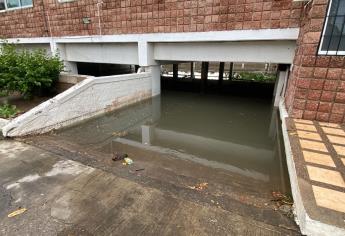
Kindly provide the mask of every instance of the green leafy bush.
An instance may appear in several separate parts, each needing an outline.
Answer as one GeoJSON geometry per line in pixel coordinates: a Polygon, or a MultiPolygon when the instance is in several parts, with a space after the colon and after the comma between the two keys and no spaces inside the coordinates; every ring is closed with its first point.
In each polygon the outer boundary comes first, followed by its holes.
{"type": "Polygon", "coordinates": [[[59,75],[63,68],[63,64],[58,56],[48,56],[45,50],[36,50],[32,51],[26,50],[17,50],[14,45],[3,42],[0,51],[0,92],[7,94],[14,92],[20,92],[25,98],[29,98],[36,94],[49,91],[58,79],[59,75]]]}
{"type": "Polygon", "coordinates": [[[259,82],[266,82],[270,83],[275,82],[276,78],[276,75],[259,72],[239,72],[241,73],[236,73],[234,76],[235,79],[240,80],[252,81],[259,82]]]}
{"type": "Polygon", "coordinates": [[[6,104],[4,104],[0,106],[0,117],[3,118],[11,118],[15,116],[19,111],[16,107],[17,106],[6,104]]]}

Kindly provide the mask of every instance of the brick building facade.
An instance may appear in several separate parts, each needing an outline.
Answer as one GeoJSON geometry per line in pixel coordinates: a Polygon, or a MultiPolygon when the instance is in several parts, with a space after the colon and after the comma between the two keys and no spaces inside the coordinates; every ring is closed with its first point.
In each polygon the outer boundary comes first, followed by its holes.
{"type": "Polygon", "coordinates": [[[299,27],[301,13],[303,9],[302,2],[294,3],[290,0],[186,0],[103,0],[101,4],[96,0],[78,0],[61,4],[58,0],[33,0],[33,7],[19,10],[2,12],[0,14],[1,22],[5,22],[0,27],[1,37],[37,37],[50,36],[50,31],[52,36],[93,35],[99,33],[99,14],[103,34],[119,34],[171,32],[194,32],[248,29],[283,28],[290,28],[299,27]],[[82,18],[90,17],[90,24],[84,24],[82,18]]]}
{"type": "Polygon", "coordinates": [[[287,94],[286,99],[286,105],[290,113],[294,117],[320,121],[341,123],[345,122],[345,83],[344,56],[318,56],[317,52],[327,8],[328,0],[318,0],[307,6],[303,12],[301,23],[300,34],[297,43],[297,48],[287,94]]]}
{"type": "Polygon", "coordinates": [[[247,30],[300,28],[299,36],[296,43],[296,53],[292,64],[286,96],[286,107],[290,115],[299,118],[340,123],[345,122],[345,83],[344,56],[318,56],[318,49],[328,4],[328,0],[297,1],[289,0],[194,0],[190,1],[176,0],[86,0],[82,1],[78,0],[63,3],[59,0],[33,0],[33,6],[23,9],[11,10],[0,12],[0,37],[7,38],[54,37],[100,35],[116,35],[158,33],[226,31],[247,30]]]}

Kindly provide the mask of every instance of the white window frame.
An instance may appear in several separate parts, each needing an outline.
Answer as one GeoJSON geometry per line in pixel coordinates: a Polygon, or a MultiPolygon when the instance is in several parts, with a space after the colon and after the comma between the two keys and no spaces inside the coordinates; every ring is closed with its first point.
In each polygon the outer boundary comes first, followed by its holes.
{"type": "Polygon", "coordinates": [[[329,4],[328,6],[327,15],[326,15],[322,33],[320,42],[318,50],[318,55],[326,55],[333,56],[331,55],[343,56],[345,55],[345,51],[322,51],[322,47],[324,39],[324,37],[326,30],[329,18],[329,16],[333,0],[330,0],[328,4],[329,4]]]}
{"type": "MultiPolygon", "coordinates": [[[[8,8],[7,5],[7,0],[4,0],[5,8],[6,9],[0,10],[0,13],[3,12],[15,10],[22,9],[30,8],[33,7],[33,0],[32,0],[32,4],[31,5],[23,6],[16,7],[12,8],[8,8]]],[[[20,4],[20,1],[19,2],[20,4]]]]}

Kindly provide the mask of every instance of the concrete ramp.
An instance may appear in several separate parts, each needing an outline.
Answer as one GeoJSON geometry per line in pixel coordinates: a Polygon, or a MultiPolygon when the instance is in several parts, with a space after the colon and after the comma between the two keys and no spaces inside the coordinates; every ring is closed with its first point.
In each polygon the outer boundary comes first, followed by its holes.
{"type": "Polygon", "coordinates": [[[150,97],[152,96],[152,76],[150,72],[123,75],[100,77],[89,77],[69,89],[16,118],[3,127],[2,131],[4,136],[10,137],[44,133],[53,130],[68,126],[103,113],[114,110],[150,97]]]}

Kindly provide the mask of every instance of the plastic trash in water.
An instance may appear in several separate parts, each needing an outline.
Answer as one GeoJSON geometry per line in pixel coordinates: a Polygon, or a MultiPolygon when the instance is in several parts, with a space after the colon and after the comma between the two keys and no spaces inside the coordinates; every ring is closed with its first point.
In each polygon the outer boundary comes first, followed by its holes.
{"type": "Polygon", "coordinates": [[[124,158],[124,163],[123,164],[125,165],[129,165],[133,164],[133,160],[129,158],[124,158]]]}

